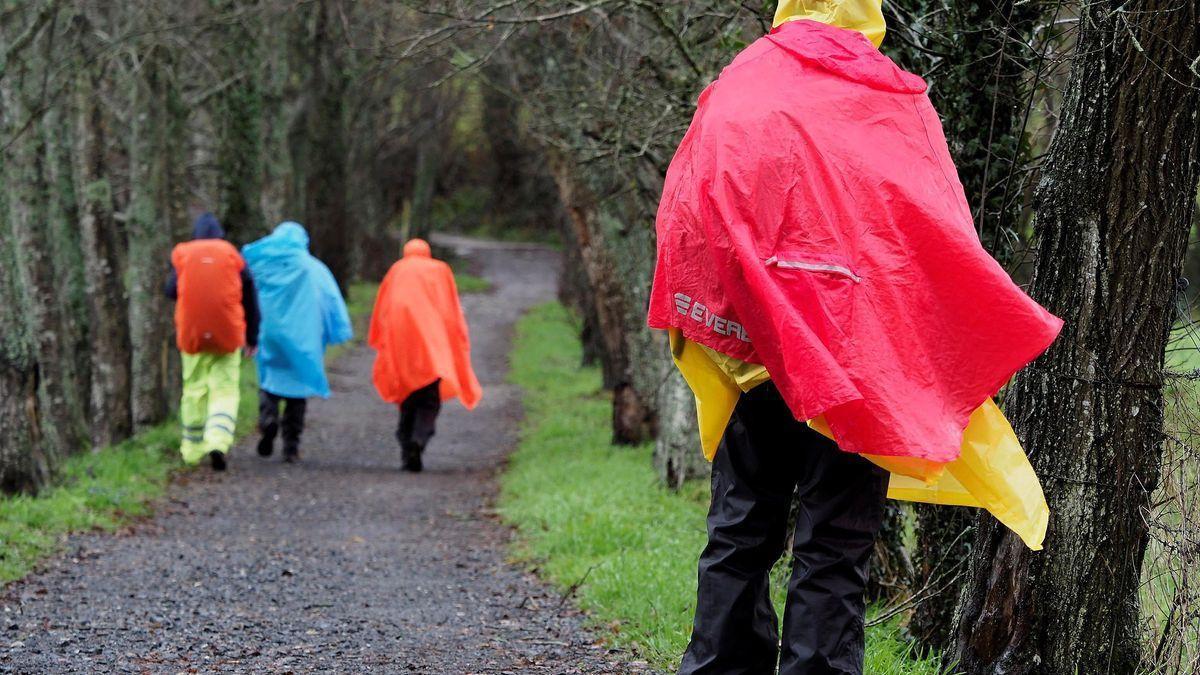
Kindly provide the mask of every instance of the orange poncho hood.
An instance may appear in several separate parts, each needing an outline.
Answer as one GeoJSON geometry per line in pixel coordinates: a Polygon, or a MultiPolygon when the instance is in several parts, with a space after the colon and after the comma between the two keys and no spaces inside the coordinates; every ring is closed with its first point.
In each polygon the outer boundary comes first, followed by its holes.
{"type": "Polygon", "coordinates": [[[415,238],[405,244],[403,257],[391,267],[380,286],[372,316],[367,343],[378,352],[373,371],[373,382],[381,397],[388,402],[401,403],[413,392],[440,379],[440,392],[442,400],[458,397],[466,408],[471,409],[480,401],[482,390],[470,362],[469,335],[451,268],[446,263],[432,258],[429,243],[415,238]]]}

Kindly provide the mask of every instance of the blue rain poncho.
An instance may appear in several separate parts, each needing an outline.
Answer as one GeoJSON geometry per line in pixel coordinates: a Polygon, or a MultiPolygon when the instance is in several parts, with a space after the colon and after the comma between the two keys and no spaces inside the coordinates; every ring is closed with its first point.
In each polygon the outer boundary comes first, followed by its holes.
{"type": "Polygon", "coordinates": [[[347,341],[353,336],[349,315],[336,281],[327,267],[308,252],[309,237],[301,224],[284,221],[270,235],[243,247],[243,256],[255,279],[262,317],[257,358],[259,386],[270,393],[288,398],[329,397],[330,391],[324,368],[324,351],[327,346],[347,341]]]}

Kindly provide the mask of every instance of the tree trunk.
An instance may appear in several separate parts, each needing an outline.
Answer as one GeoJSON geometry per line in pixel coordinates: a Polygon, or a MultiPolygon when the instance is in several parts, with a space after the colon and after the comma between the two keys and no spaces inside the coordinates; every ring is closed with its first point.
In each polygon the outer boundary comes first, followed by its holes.
{"type": "Polygon", "coordinates": [[[6,339],[3,407],[15,412],[24,406],[25,412],[5,424],[16,449],[13,473],[2,481],[10,488],[38,489],[48,479],[61,457],[78,449],[83,435],[82,407],[78,399],[66,320],[59,300],[63,284],[54,266],[53,211],[51,200],[52,158],[37,115],[45,93],[39,68],[51,50],[55,5],[47,3],[37,17],[25,54],[15,55],[4,67],[0,85],[0,128],[9,146],[3,159],[7,227],[4,236],[10,240],[4,248],[12,263],[7,282],[16,285],[6,305],[5,329],[14,329],[15,335],[6,339]]]}
{"type": "Polygon", "coordinates": [[[905,526],[906,514],[905,507],[896,501],[889,500],[885,502],[883,523],[875,543],[874,552],[871,558],[866,593],[868,603],[887,603],[902,597],[909,588],[914,575],[912,559],[905,545],[905,526]]]}
{"type": "Polygon", "coordinates": [[[305,117],[309,155],[301,165],[304,171],[304,219],[312,241],[311,249],[330,269],[345,293],[348,287],[353,259],[354,226],[349,217],[346,200],[348,147],[345,140],[345,121],[342,113],[347,89],[343,65],[339,61],[336,28],[336,11],[331,0],[322,0],[312,9],[316,14],[311,43],[312,73],[308,88],[311,96],[305,117]]]}
{"type": "MultiPolygon", "coordinates": [[[[218,216],[233,241],[249,241],[268,231],[270,225],[265,222],[261,206],[264,167],[263,150],[263,114],[264,104],[260,72],[261,56],[265,50],[260,49],[257,36],[251,29],[252,24],[244,22],[230,26],[220,43],[223,75],[231,83],[217,97],[215,122],[219,141],[216,155],[218,190],[218,216]]],[[[240,3],[222,1],[218,6],[224,10],[235,9],[240,3]]]]}
{"type": "Polygon", "coordinates": [[[130,341],[132,349],[132,412],[135,429],[147,428],[164,420],[172,408],[177,384],[173,364],[176,359],[171,307],[162,290],[174,236],[181,229],[178,199],[180,165],[183,156],[178,146],[183,136],[180,123],[183,113],[167,57],[150,49],[134,79],[132,130],[130,142],[131,186],[128,225],[129,268],[128,273],[130,341]]]}
{"type": "Polygon", "coordinates": [[[686,382],[679,373],[672,368],[661,387],[658,405],[658,435],[656,441],[654,459],[659,478],[669,488],[678,489],[688,480],[707,476],[710,472],[710,467],[702,452],[698,431],[694,397],[686,382]]]}
{"type": "Polygon", "coordinates": [[[560,268],[558,288],[558,298],[560,303],[573,309],[580,319],[580,337],[582,348],[582,365],[600,365],[602,373],[602,387],[610,390],[615,384],[615,378],[610,379],[611,370],[600,331],[595,300],[587,273],[584,268],[580,245],[577,241],[572,221],[564,214],[558,218],[560,234],[563,244],[562,262],[560,268]]]}
{"type": "MultiPolygon", "coordinates": [[[[632,444],[644,442],[654,437],[656,421],[647,397],[633,385],[631,348],[628,341],[631,330],[644,330],[644,319],[635,327],[630,325],[632,304],[618,267],[600,229],[599,215],[594,197],[573,175],[570,161],[556,156],[553,161],[554,176],[574,240],[578,246],[579,260],[592,294],[599,340],[607,357],[603,361],[605,381],[611,384],[614,397],[613,408],[613,438],[615,443],[632,444]]],[[[662,358],[667,359],[668,355],[664,346],[662,358]]]]}
{"type": "Polygon", "coordinates": [[[404,239],[419,238],[428,239],[432,230],[432,207],[441,163],[440,158],[442,151],[435,136],[433,139],[425,138],[418,141],[417,146],[413,188],[407,226],[404,235],[404,239]]]}
{"type": "Polygon", "coordinates": [[[1200,138],[1200,87],[1189,63],[1200,50],[1200,6],[1166,0],[1102,1],[1083,6],[1071,82],[1036,197],[1039,250],[1032,286],[1032,296],[1068,322],[1063,335],[1045,356],[1019,376],[1007,398],[1007,410],[1046,489],[1052,517],[1045,552],[1035,553],[990,519],[982,518],[956,631],[958,667],[969,673],[1133,673],[1139,668],[1139,579],[1147,542],[1148,503],[1159,479],[1163,432],[1163,356],[1172,315],[1171,309],[1195,204],[1200,138]]]}
{"type": "Polygon", "coordinates": [[[70,383],[69,400],[74,423],[75,447],[87,437],[85,428],[90,415],[87,392],[91,382],[90,352],[91,348],[87,292],[83,269],[83,259],[72,155],[73,138],[70,115],[63,107],[56,106],[45,111],[40,126],[46,145],[48,192],[48,235],[52,244],[51,259],[57,281],[57,293],[53,298],[44,300],[57,303],[62,329],[61,341],[67,358],[62,365],[66,381],[70,383]]]}
{"type": "MultiPolygon", "coordinates": [[[[0,311],[0,493],[35,492],[49,481],[56,459],[42,443],[40,423],[38,415],[37,366],[32,340],[22,314],[15,311],[0,311]]],[[[15,242],[11,232],[5,191],[0,191],[0,241],[0,307],[8,308],[21,306],[24,300],[16,270],[15,242]]],[[[0,176],[6,176],[4,156],[0,156],[0,176]]],[[[0,124],[0,128],[8,129],[6,124],[0,124]]]]}
{"type": "Polygon", "coordinates": [[[112,190],[105,158],[107,135],[98,96],[99,81],[88,68],[77,77],[76,164],[79,223],[83,252],[91,332],[90,356],[92,374],[90,392],[92,418],[91,437],[93,448],[100,448],[127,438],[132,433],[131,384],[131,355],[127,305],[120,273],[121,267],[122,234],[113,214],[112,190]]]}
{"type": "Polygon", "coordinates": [[[924,652],[945,650],[950,644],[955,612],[971,553],[972,533],[977,514],[973,509],[924,504],[915,504],[916,517],[917,542],[913,552],[913,569],[908,584],[912,592],[921,596],[909,621],[909,632],[924,652]]]}

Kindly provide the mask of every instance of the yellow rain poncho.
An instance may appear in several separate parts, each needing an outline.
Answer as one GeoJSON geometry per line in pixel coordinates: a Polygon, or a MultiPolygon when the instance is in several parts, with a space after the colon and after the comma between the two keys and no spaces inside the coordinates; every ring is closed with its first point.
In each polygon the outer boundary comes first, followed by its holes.
{"type": "MultiPolygon", "coordinates": [[[[870,461],[892,473],[887,496],[892,499],[944,505],[982,507],[1021,537],[1031,549],[1040,550],[1048,522],[1048,509],[1039,481],[1010,425],[994,402],[989,400],[973,414],[965,431],[959,459],[946,464],[908,457],[864,455],[870,461]]],[[[707,459],[712,461],[740,395],[769,378],[764,368],[718,354],[684,338],[674,329],[670,336],[675,364],[695,395],[702,448],[707,459]]],[[[836,441],[820,417],[808,423],[816,430],[836,441]]]]}

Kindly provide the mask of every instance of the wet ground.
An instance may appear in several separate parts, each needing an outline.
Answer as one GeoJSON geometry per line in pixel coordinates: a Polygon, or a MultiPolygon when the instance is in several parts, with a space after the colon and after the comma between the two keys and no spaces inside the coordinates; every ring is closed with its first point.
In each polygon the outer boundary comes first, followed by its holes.
{"type": "Polygon", "coordinates": [[[370,385],[371,351],[360,345],[331,366],[332,399],[311,401],[300,465],[284,465],[278,456],[260,460],[249,437],[232,452],[228,473],[189,472],[176,483],[156,517],[117,535],[73,536],[64,554],[24,581],[8,586],[1,598],[0,672],[43,673],[151,672],[643,673],[645,667],[601,646],[566,600],[505,559],[510,532],[491,515],[496,475],[513,444],[520,415],[519,394],[504,381],[513,323],[527,307],[553,298],[558,256],[541,248],[449,240],[494,287],[493,292],[463,297],[473,342],[473,359],[485,391],[483,402],[470,414],[455,402],[446,406],[425,458],[424,474],[400,473],[395,408],[379,401],[370,385]]]}

